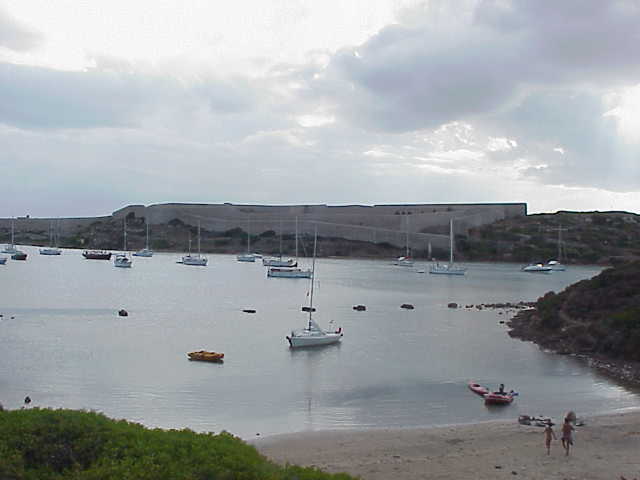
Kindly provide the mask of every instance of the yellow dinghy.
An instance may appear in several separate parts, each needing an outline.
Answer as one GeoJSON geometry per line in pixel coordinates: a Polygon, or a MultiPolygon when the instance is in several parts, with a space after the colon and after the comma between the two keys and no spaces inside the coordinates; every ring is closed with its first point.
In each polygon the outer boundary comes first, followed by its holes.
{"type": "Polygon", "coordinates": [[[201,350],[197,351],[191,352],[187,354],[189,360],[196,361],[216,362],[218,363],[223,362],[224,357],[224,353],[213,352],[201,350]]]}

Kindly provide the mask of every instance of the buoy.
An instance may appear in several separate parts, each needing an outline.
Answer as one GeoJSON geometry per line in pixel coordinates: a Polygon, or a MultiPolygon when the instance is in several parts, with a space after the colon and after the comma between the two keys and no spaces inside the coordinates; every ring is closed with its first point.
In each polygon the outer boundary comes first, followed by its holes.
{"type": "Polygon", "coordinates": [[[448,304],[448,308],[450,308],[454,309],[458,308],[458,304],[454,302],[452,302],[448,304]]]}
{"type": "Polygon", "coordinates": [[[122,317],[124,317],[128,316],[128,312],[124,309],[122,309],[118,311],[118,315],[122,317]]]}
{"type": "Polygon", "coordinates": [[[366,310],[366,306],[364,305],[355,305],[354,307],[353,305],[353,310],[360,311],[364,311],[366,310]]]}
{"type": "Polygon", "coordinates": [[[414,309],[414,306],[411,304],[403,304],[402,303],[401,308],[406,309],[414,309]]]}
{"type": "Polygon", "coordinates": [[[310,312],[308,311],[315,312],[316,310],[316,308],[314,307],[310,307],[304,306],[300,309],[304,312],[310,312]]]}
{"type": "Polygon", "coordinates": [[[245,313],[256,313],[256,310],[254,309],[243,309],[242,311],[245,313]]]}

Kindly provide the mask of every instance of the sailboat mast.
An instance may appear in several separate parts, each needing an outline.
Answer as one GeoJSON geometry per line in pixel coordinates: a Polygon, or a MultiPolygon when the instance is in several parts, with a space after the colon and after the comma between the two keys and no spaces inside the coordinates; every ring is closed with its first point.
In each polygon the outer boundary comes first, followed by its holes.
{"type": "Polygon", "coordinates": [[[562,253],[561,250],[562,241],[561,234],[562,230],[562,226],[560,223],[558,230],[558,262],[562,261],[561,260],[562,253]]]}
{"type": "Polygon", "coordinates": [[[406,218],[406,252],[405,254],[406,258],[409,258],[409,217],[407,213],[406,218]]]}
{"type": "Polygon", "coordinates": [[[126,252],[126,242],[127,238],[126,223],[126,216],[123,221],[123,251],[126,252]]]}
{"type": "Polygon", "coordinates": [[[296,263],[298,259],[298,218],[296,215],[295,220],[295,253],[296,263]]]}
{"type": "Polygon", "coordinates": [[[282,256],[282,246],[283,228],[283,222],[281,218],[280,220],[280,229],[279,248],[279,257],[281,260],[282,256]]]}
{"type": "Polygon", "coordinates": [[[198,221],[198,256],[200,256],[201,245],[200,240],[200,221],[198,221]]]}
{"type": "Polygon", "coordinates": [[[148,251],[149,247],[149,225],[150,224],[146,223],[146,245],[145,247],[148,251]]]}
{"type": "Polygon", "coordinates": [[[251,253],[250,252],[250,216],[248,216],[247,229],[247,254],[251,253]]]}
{"type": "Polygon", "coordinates": [[[449,234],[450,240],[450,261],[449,259],[450,264],[453,264],[453,248],[454,244],[453,239],[453,220],[451,217],[450,222],[450,236],[449,234]]]}
{"type": "Polygon", "coordinates": [[[314,291],[315,269],[316,252],[317,244],[317,226],[315,226],[314,237],[313,257],[312,262],[312,269],[311,282],[310,295],[309,312],[309,316],[308,329],[311,329],[312,323],[313,299],[314,291]]]}

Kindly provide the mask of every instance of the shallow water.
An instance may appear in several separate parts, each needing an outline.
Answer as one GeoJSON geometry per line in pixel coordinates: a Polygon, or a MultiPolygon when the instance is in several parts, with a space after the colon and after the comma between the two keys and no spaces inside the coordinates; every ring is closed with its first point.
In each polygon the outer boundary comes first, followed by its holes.
{"type": "Polygon", "coordinates": [[[25,262],[10,261],[0,269],[0,402],[9,408],[18,408],[27,393],[37,406],[91,409],[153,426],[211,431],[226,430],[243,437],[308,430],[380,427],[410,427],[513,418],[522,413],[560,416],[569,409],[584,415],[640,406],[640,395],[589,370],[579,359],[542,352],[535,345],[510,338],[497,310],[447,309],[447,303],[470,304],[530,300],[598,273],[599,268],[575,267],[549,275],[521,273],[515,264],[471,264],[465,277],[434,276],[395,266],[383,261],[318,259],[314,305],[319,309],[314,319],[326,327],[331,319],[346,332],[342,345],[291,352],[284,337],[291,329],[303,326],[307,317],[299,309],[307,303],[308,280],[267,278],[262,264],[237,263],[234,256],[209,255],[209,267],[176,265],[177,254],[157,254],[152,258],[135,258],[133,269],[114,269],[112,262],[83,260],[79,251],[65,250],[61,257],[44,257],[28,246],[29,259],[25,262]],[[493,387],[502,382],[520,393],[513,406],[489,409],[465,387],[470,378],[493,387]],[[225,352],[225,364],[188,362],[185,353],[199,348],[225,352]],[[352,310],[355,304],[367,305],[365,313],[352,310]],[[129,317],[117,317],[120,307],[129,310],[129,317]],[[415,310],[399,309],[402,303],[413,303],[415,310]],[[242,313],[243,308],[257,309],[255,314],[242,313]]]}

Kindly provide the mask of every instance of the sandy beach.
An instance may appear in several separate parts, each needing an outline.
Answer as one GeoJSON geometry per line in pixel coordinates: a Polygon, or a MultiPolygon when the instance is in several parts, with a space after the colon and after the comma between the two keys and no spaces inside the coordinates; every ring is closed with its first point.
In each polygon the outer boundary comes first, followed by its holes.
{"type": "Polygon", "coordinates": [[[576,427],[575,444],[567,458],[560,442],[560,424],[554,426],[558,440],[553,442],[550,455],[546,454],[542,427],[519,425],[515,419],[510,422],[495,422],[458,426],[412,429],[387,429],[359,431],[325,431],[288,434],[257,439],[251,442],[264,455],[277,462],[313,466],[331,473],[345,472],[366,480],[396,479],[401,480],[426,479],[485,479],[500,478],[545,479],[640,479],[640,410],[585,418],[585,426],[576,427]]]}

